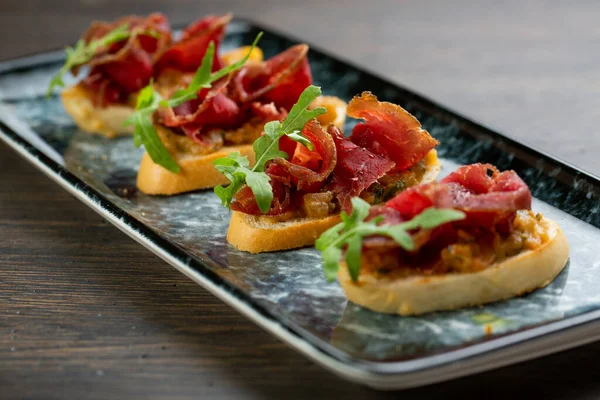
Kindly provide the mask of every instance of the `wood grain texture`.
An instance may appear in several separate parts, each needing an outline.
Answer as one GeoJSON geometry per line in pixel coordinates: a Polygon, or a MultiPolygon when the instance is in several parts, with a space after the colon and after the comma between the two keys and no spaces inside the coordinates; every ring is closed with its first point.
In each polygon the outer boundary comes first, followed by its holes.
{"type": "MultiPolygon", "coordinates": [[[[457,381],[399,393],[379,393],[342,381],[275,340],[104,221],[4,146],[0,145],[0,399],[213,398],[424,398],[475,397],[520,398],[525,392],[548,398],[584,399],[600,397],[600,373],[594,366],[600,354],[600,343],[457,381]]],[[[52,0],[3,0],[0,4],[0,59],[72,43],[92,18],[112,18],[125,13],[163,10],[175,25],[209,12],[234,11],[315,43],[341,57],[352,60],[508,134],[533,143],[595,173],[600,173],[600,142],[595,125],[600,104],[600,57],[594,46],[600,33],[600,5],[595,2],[567,2],[425,1],[299,1],[85,0],[74,2],[52,0]]]]}

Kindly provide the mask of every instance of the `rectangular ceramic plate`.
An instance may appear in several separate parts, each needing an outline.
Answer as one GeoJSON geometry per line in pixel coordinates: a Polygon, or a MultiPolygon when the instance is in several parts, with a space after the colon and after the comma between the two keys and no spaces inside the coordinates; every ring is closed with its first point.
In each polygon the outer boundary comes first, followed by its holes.
{"type": "MultiPolygon", "coordinates": [[[[414,114],[440,143],[439,150],[446,174],[458,165],[476,162],[490,162],[502,169],[514,169],[529,185],[535,197],[534,208],[559,222],[567,236],[571,247],[570,263],[551,285],[529,295],[479,308],[436,313],[410,318],[377,314],[348,303],[338,283],[328,283],[323,277],[319,254],[313,248],[257,255],[237,251],[225,241],[229,215],[210,190],[170,197],[150,197],[135,191],[135,177],[142,150],[135,149],[130,138],[109,140],[79,131],[64,111],[57,95],[48,101],[44,96],[49,78],[59,69],[62,54],[55,52],[0,63],[0,137],[27,159],[71,193],[123,231],[244,315],[300,352],[342,377],[378,388],[406,388],[478,372],[572,347],[600,338],[600,256],[592,247],[600,242],[600,183],[597,178],[461,117],[433,102],[353,66],[313,49],[309,55],[315,83],[322,86],[325,93],[349,100],[354,95],[368,89],[384,100],[400,104],[414,114]]],[[[260,28],[250,23],[237,21],[230,25],[223,48],[227,49],[250,43],[260,28]]],[[[273,56],[296,42],[267,29],[260,45],[266,56],[273,56]]]]}

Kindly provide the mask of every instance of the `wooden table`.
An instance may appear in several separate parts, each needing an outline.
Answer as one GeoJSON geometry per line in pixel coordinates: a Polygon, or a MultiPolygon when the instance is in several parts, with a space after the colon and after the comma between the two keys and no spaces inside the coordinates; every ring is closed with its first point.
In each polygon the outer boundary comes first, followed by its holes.
{"type": "MultiPolygon", "coordinates": [[[[539,397],[592,398],[600,397],[600,369],[594,366],[600,355],[600,343],[483,374],[403,393],[379,393],[342,381],[275,340],[97,216],[2,144],[0,154],[0,399],[123,398],[262,398],[266,397],[361,398],[375,397],[448,398],[452,395],[515,397],[527,392],[539,397]]],[[[230,10],[305,39],[431,97],[468,116],[561,157],[600,175],[600,137],[595,125],[600,111],[600,58],[598,51],[600,5],[533,1],[526,2],[466,1],[253,1],[188,1],[83,0],[67,5],[58,0],[3,0],[0,6],[0,59],[60,46],[74,41],[91,19],[163,10],[175,25],[210,12],[222,13],[230,10]]]]}

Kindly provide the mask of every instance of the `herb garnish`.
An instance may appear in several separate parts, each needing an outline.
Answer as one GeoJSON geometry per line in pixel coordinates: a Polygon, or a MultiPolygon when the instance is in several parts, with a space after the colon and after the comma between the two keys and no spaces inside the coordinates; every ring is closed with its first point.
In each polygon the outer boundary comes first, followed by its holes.
{"type": "Polygon", "coordinates": [[[311,85],[304,90],[284,121],[272,121],[265,124],[264,129],[265,134],[255,141],[253,147],[256,158],[256,163],[251,169],[247,156],[241,156],[239,152],[230,153],[227,157],[217,159],[213,163],[216,169],[227,177],[231,183],[226,188],[221,185],[214,188],[215,193],[221,199],[224,206],[229,207],[235,195],[245,183],[249,186],[253,193],[258,206],[263,213],[267,213],[270,208],[273,198],[273,192],[268,175],[264,172],[266,163],[271,160],[279,157],[287,159],[287,154],[279,149],[279,139],[285,135],[302,144],[312,151],[314,147],[308,139],[301,135],[301,131],[306,123],[314,118],[327,112],[323,107],[308,110],[309,105],[321,94],[321,88],[311,85]]]}
{"type": "Polygon", "coordinates": [[[187,88],[180,88],[167,100],[163,99],[153,86],[152,82],[140,91],[137,101],[136,110],[125,122],[123,126],[134,125],[134,143],[137,148],[143,144],[150,157],[154,162],[175,173],[180,173],[180,167],[172,157],[160,139],[153,124],[152,115],[161,107],[176,107],[187,101],[196,99],[199,90],[210,88],[212,83],[233,72],[240,69],[244,65],[263,34],[261,31],[256,37],[250,49],[244,58],[213,73],[212,68],[215,50],[214,42],[210,42],[201,64],[187,88]]]}
{"type": "Polygon", "coordinates": [[[344,259],[347,265],[349,273],[353,281],[357,281],[359,276],[363,239],[368,236],[379,235],[391,237],[402,248],[409,251],[414,250],[415,245],[409,231],[416,229],[431,229],[446,223],[464,219],[465,215],[463,212],[451,209],[444,209],[428,208],[409,221],[394,225],[385,224],[379,225],[383,219],[382,215],[366,222],[365,220],[369,214],[370,205],[360,198],[356,197],[351,200],[353,208],[352,214],[348,216],[345,212],[341,213],[342,222],[324,232],[315,243],[316,249],[321,251],[324,264],[324,271],[326,278],[330,281],[334,280],[337,274],[344,249],[346,250],[344,259]]]}
{"type": "Polygon", "coordinates": [[[58,73],[50,81],[47,93],[47,97],[51,96],[55,86],[65,87],[63,79],[64,74],[77,66],[85,64],[93,58],[97,50],[108,45],[127,39],[130,35],[127,24],[123,24],[100,38],[92,40],[86,44],[84,40],[80,39],[76,44],[74,48],[69,46],[65,49],[67,57],[65,63],[58,73]]]}

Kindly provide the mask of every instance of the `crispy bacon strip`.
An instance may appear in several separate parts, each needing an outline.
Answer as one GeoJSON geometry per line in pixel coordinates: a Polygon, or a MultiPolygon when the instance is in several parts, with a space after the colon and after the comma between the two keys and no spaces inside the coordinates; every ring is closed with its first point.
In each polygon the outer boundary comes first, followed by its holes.
{"type": "MultiPolygon", "coordinates": [[[[87,42],[102,37],[119,26],[127,24],[131,34],[128,39],[98,50],[97,54],[88,64],[91,68],[89,75],[82,84],[94,95],[93,99],[96,105],[104,106],[116,102],[125,102],[130,94],[136,92],[149,83],[153,73],[153,64],[160,55],[170,43],[171,37],[169,25],[165,16],[156,12],[145,18],[136,16],[128,16],[111,23],[103,22],[94,22],[83,35],[83,40],[87,42]]],[[[77,73],[79,68],[74,68],[73,73],[77,73]]]]}
{"type": "Polygon", "coordinates": [[[366,120],[354,127],[350,140],[354,143],[370,151],[395,163],[395,170],[407,169],[422,159],[431,150],[439,143],[427,131],[423,130],[418,120],[400,106],[391,103],[378,101],[376,96],[368,92],[364,92],[359,96],[354,97],[350,102],[347,109],[347,114],[354,118],[366,120]]]}
{"type": "Polygon", "coordinates": [[[376,181],[383,176],[394,167],[394,163],[388,159],[372,153],[368,150],[358,146],[352,142],[346,139],[338,128],[334,126],[330,126],[329,131],[335,143],[337,152],[337,163],[333,172],[333,177],[327,187],[327,189],[333,191],[339,201],[342,210],[348,212],[352,211],[351,198],[358,195],[376,181]]]}
{"type": "Polygon", "coordinates": [[[250,63],[237,72],[232,81],[232,95],[238,102],[245,103],[255,101],[266,103],[274,102],[277,107],[282,107],[288,110],[295,104],[303,90],[313,82],[307,56],[309,48],[304,43],[293,47],[261,63],[250,63]]]}
{"type": "Polygon", "coordinates": [[[467,218],[455,225],[467,227],[504,230],[514,217],[516,210],[531,209],[532,197],[528,187],[514,171],[499,172],[494,166],[487,164],[472,164],[460,168],[438,183],[424,184],[409,188],[387,203],[386,206],[397,210],[405,220],[410,219],[428,207],[451,208],[463,211],[467,214],[467,218]]]}
{"type": "Polygon", "coordinates": [[[223,65],[218,55],[219,45],[224,35],[225,29],[232,17],[231,13],[223,16],[209,16],[196,21],[188,26],[183,32],[181,38],[162,54],[155,67],[155,76],[159,75],[166,69],[173,69],[184,72],[195,72],[200,65],[207,49],[211,41],[215,44],[215,56],[213,60],[213,71],[221,69],[223,65]]]}

